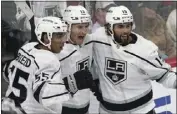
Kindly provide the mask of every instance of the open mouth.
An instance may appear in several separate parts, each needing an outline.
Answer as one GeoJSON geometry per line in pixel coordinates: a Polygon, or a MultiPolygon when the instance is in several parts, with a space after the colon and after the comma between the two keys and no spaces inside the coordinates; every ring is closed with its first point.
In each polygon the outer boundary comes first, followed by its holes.
{"type": "Polygon", "coordinates": [[[78,36],[78,39],[83,40],[84,38],[84,36],[78,36]]]}
{"type": "Polygon", "coordinates": [[[127,38],[129,36],[127,35],[121,35],[122,38],[127,38]]]}

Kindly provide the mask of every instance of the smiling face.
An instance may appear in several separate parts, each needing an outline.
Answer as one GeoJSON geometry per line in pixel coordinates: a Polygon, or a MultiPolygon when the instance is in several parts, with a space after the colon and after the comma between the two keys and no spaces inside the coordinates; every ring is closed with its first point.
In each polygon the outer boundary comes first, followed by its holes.
{"type": "Polygon", "coordinates": [[[70,39],[77,45],[81,45],[83,42],[85,37],[89,30],[89,23],[82,23],[78,24],[72,24],[71,29],[70,39]]]}
{"type": "Polygon", "coordinates": [[[129,43],[131,30],[132,30],[132,23],[125,23],[123,24],[115,24],[113,27],[114,37],[117,42],[123,45],[127,45],[129,43]]]}

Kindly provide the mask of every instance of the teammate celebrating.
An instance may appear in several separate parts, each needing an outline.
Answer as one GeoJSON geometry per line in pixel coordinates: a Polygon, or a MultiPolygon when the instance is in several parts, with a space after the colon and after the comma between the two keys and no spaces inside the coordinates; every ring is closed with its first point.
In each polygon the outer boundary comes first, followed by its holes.
{"type": "MultiPolygon", "coordinates": [[[[89,27],[91,20],[91,18],[86,9],[82,6],[78,5],[79,6],[68,6],[64,12],[63,19],[67,22],[69,29],[67,36],[67,40],[65,45],[61,53],[57,54],[57,56],[61,63],[61,67],[62,75],[64,76],[68,76],[69,74],[73,74],[74,72],[82,70],[86,70],[89,71],[90,69],[91,64],[92,60],[92,44],[87,42],[91,39],[90,38],[88,34],[89,27]]],[[[89,89],[85,89],[77,92],[75,95],[71,96],[70,100],[68,102],[64,103],[64,108],[63,113],[66,114],[84,114],[88,112],[89,105],[90,99],[90,91],[89,89]]]]}
{"type": "Polygon", "coordinates": [[[73,75],[68,76],[62,79],[61,72],[60,63],[54,53],[58,53],[62,50],[66,38],[67,26],[64,21],[56,17],[43,17],[38,23],[35,29],[35,32],[38,39],[39,43],[35,42],[26,44],[20,48],[18,52],[18,56],[11,62],[7,64],[4,68],[4,75],[9,84],[6,94],[6,98],[3,99],[2,104],[2,111],[9,112],[11,111],[27,113],[39,113],[37,114],[46,113],[61,113],[62,109],[62,102],[69,100],[69,92],[74,93],[79,89],[83,89],[88,88],[87,85],[90,85],[91,75],[89,72],[85,71],[74,72],[73,75]],[[81,83],[80,78],[82,81],[81,83]]]}
{"type": "Polygon", "coordinates": [[[100,87],[100,91],[102,95],[99,99],[100,101],[100,113],[118,113],[122,114],[127,113],[141,113],[154,114],[154,108],[155,104],[152,98],[153,95],[151,83],[151,79],[161,83],[165,86],[172,88],[176,88],[176,74],[171,71],[171,67],[160,58],[158,54],[158,47],[152,42],[147,40],[141,36],[133,32],[132,31],[133,22],[133,18],[132,14],[128,8],[124,6],[120,6],[118,7],[113,7],[109,9],[106,15],[106,20],[107,24],[103,27],[98,29],[93,35],[92,38],[96,40],[93,45],[94,50],[93,55],[95,62],[94,62],[97,72],[97,76],[99,76],[100,87]]]}

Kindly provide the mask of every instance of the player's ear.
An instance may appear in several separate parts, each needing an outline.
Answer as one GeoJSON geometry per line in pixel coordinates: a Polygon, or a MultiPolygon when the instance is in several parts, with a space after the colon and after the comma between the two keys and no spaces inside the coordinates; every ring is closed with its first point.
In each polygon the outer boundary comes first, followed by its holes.
{"type": "Polygon", "coordinates": [[[43,37],[43,42],[46,44],[50,43],[49,42],[47,34],[44,34],[43,37]]]}
{"type": "Polygon", "coordinates": [[[48,44],[49,42],[47,34],[47,32],[43,32],[41,37],[41,41],[45,44],[48,44]]]}

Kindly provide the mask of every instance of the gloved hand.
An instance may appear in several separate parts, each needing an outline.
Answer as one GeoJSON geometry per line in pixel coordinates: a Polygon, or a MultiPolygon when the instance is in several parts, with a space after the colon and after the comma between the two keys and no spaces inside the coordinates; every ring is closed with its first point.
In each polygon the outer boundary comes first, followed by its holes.
{"type": "Polygon", "coordinates": [[[95,97],[96,95],[97,100],[101,102],[103,99],[101,91],[100,93],[99,84],[99,80],[97,79],[93,81],[95,82],[92,83],[92,88],[91,89],[94,95],[95,97]]]}
{"type": "Polygon", "coordinates": [[[9,71],[9,66],[12,61],[13,60],[9,60],[5,62],[4,63],[2,66],[2,76],[3,76],[5,81],[8,82],[9,81],[8,77],[9,71]]]}
{"type": "Polygon", "coordinates": [[[81,70],[76,72],[72,75],[70,75],[64,78],[63,79],[67,90],[73,94],[77,92],[79,90],[90,88],[92,87],[93,80],[92,75],[89,70],[81,70]]]}
{"type": "Polygon", "coordinates": [[[16,107],[14,102],[15,101],[7,97],[3,97],[5,98],[2,98],[2,102],[1,106],[2,106],[1,110],[3,113],[4,114],[23,114],[23,112],[19,109],[21,108],[16,107]]]}

